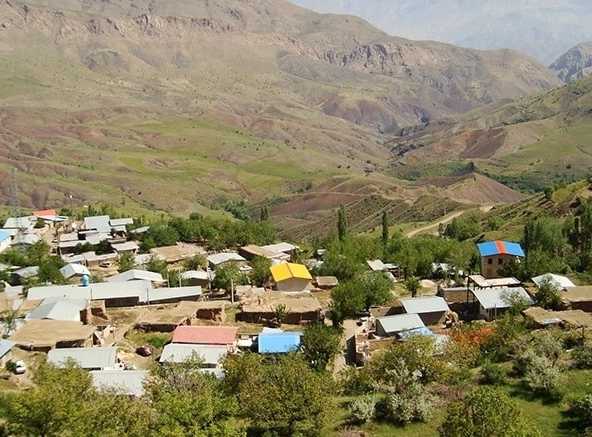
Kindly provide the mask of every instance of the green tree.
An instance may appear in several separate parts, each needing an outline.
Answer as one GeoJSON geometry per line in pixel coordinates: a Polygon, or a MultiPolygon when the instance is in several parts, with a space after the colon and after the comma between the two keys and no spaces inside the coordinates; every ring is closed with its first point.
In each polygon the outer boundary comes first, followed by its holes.
{"type": "Polygon", "coordinates": [[[341,242],[345,241],[347,237],[347,219],[346,212],[344,206],[340,206],[339,210],[338,211],[338,218],[337,225],[338,237],[341,242]]]}
{"type": "Polygon", "coordinates": [[[389,240],[389,220],[388,215],[386,211],[383,211],[382,216],[382,243],[385,248],[387,247],[389,240]]]}
{"type": "Polygon", "coordinates": [[[267,205],[265,205],[261,208],[260,215],[260,221],[263,222],[268,221],[270,217],[269,210],[267,205]]]}
{"type": "Polygon", "coordinates": [[[306,326],[302,339],[302,351],[305,358],[315,370],[325,370],[331,363],[340,350],[340,341],[341,333],[337,329],[327,326],[322,323],[317,323],[306,326]]]}
{"type": "Polygon", "coordinates": [[[381,305],[387,302],[392,296],[392,282],[382,273],[366,273],[355,278],[355,279],[341,283],[331,291],[332,302],[331,306],[332,314],[332,319],[335,324],[339,324],[348,317],[354,317],[363,310],[368,310],[371,306],[381,305]]]}
{"type": "Polygon", "coordinates": [[[118,272],[122,273],[131,270],[135,268],[135,259],[133,254],[128,252],[119,255],[118,260],[118,272]]]}
{"type": "Polygon", "coordinates": [[[535,295],[535,300],[538,305],[546,309],[554,310],[558,310],[561,308],[562,302],[560,291],[550,280],[546,279],[539,286],[537,291],[535,295]]]}
{"type": "Polygon", "coordinates": [[[198,254],[184,261],[183,265],[184,269],[189,270],[203,270],[207,268],[208,263],[206,258],[202,255],[198,254]]]}
{"type": "Polygon", "coordinates": [[[541,436],[540,432],[527,422],[517,404],[502,390],[490,387],[480,387],[471,393],[462,401],[454,402],[449,405],[446,418],[439,430],[441,437],[537,437],[541,436]]]}
{"type": "Polygon", "coordinates": [[[250,273],[250,278],[253,284],[259,287],[263,287],[270,279],[271,275],[270,269],[272,265],[271,261],[267,258],[258,256],[253,259],[251,263],[252,270],[250,273]]]}
{"type": "Polygon", "coordinates": [[[418,292],[419,291],[421,287],[421,283],[418,278],[414,276],[410,276],[405,280],[404,284],[406,289],[411,293],[412,297],[416,297],[418,292]]]}
{"type": "Polygon", "coordinates": [[[214,289],[223,289],[230,292],[232,285],[236,286],[241,285],[245,283],[245,276],[240,272],[239,268],[236,264],[232,263],[228,263],[228,264],[218,267],[215,272],[215,277],[211,284],[214,289]]]}
{"type": "Polygon", "coordinates": [[[229,357],[225,362],[227,391],[237,395],[242,417],[250,422],[250,427],[254,434],[271,433],[268,435],[286,435],[317,436],[321,435],[332,410],[331,397],[333,393],[333,384],[329,375],[324,372],[314,372],[300,354],[291,354],[279,357],[274,361],[264,361],[263,357],[247,354],[229,357]]]}

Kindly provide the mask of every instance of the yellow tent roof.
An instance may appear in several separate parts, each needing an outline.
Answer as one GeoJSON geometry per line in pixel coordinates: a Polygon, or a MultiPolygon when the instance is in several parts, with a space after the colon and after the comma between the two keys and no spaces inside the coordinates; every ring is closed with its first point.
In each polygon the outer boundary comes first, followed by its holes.
{"type": "Polygon", "coordinates": [[[283,263],[275,265],[270,268],[272,276],[275,282],[279,282],[290,279],[294,278],[299,279],[303,279],[312,280],[312,277],[305,265],[288,263],[283,263]]]}

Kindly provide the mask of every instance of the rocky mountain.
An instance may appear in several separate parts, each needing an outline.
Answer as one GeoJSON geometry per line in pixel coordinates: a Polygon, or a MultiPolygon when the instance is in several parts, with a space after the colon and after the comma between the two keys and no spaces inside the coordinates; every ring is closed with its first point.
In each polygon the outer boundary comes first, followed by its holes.
{"type": "Polygon", "coordinates": [[[587,0],[383,0],[293,0],[297,4],[323,12],[350,14],[365,18],[388,33],[414,39],[427,39],[447,42],[462,46],[483,49],[510,48],[529,54],[547,65],[571,47],[581,41],[592,39],[592,30],[588,24],[592,18],[592,4],[587,0]]]}
{"type": "Polygon", "coordinates": [[[588,42],[577,45],[558,58],[550,67],[558,76],[562,81],[567,82],[580,79],[592,73],[592,42],[588,42]]]}
{"type": "Polygon", "coordinates": [[[297,191],[336,174],[364,174],[383,171],[389,155],[381,140],[404,127],[462,113],[482,105],[551,88],[559,82],[545,67],[510,50],[477,51],[434,42],[416,42],[390,36],[356,17],[318,14],[280,0],[0,0],[0,168],[19,167],[24,203],[60,203],[64,194],[73,194],[76,200],[116,198],[137,206],[184,211],[209,205],[222,195],[254,199],[297,191]]]}

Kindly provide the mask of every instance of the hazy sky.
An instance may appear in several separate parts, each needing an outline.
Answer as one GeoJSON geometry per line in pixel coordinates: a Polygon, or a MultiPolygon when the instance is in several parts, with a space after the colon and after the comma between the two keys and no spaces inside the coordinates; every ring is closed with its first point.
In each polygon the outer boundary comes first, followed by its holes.
{"type": "Polygon", "coordinates": [[[432,39],[469,47],[488,49],[493,48],[512,48],[532,55],[545,64],[549,64],[571,47],[581,42],[592,40],[592,0],[291,0],[296,4],[323,12],[344,13],[361,16],[391,34],[414,39],[432,39]]]}

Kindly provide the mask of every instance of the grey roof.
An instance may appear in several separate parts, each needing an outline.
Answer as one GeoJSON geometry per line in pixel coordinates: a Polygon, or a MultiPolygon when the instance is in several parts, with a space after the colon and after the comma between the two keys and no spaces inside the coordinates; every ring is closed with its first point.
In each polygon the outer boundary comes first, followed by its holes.
{"type": "Polygon", "coordinates": [[[36,308],[29,313],[26,317],[29,320],[39,320],[46,319],[68,321],[80,321],[80,311],[81,311],[88,306],[88,300],[82,299],[47,298],[36,308]]]}
{"type": "Polygon", "coordinates": [[[123,226],[132,225],[134,222],[133,218],[119,218],[117,219],[110,219],[110,225],[113,227],[118,227],[123,226]]]}
{"type": "Polygon", "coordinates": [[[31,267],[27,267],[16,270],[13,273],[18,276],[25,279],[31,278],[37,276],[39,272],[39,267],[37,266],[29,266],[31,267]]]}
{"type": "Polygon", "coordinates": [[[60,272],[65,279],[68,279],[74,276],[79,275],[86,275],[90,276],[90,273],[87,267],[86,267],[81,264],[69,263],[60,269],[60,272]]]}
{"type": "Polygon", "coordinates": [[[181,274],[181,279],[186,280],[194,279],[203,280],[209,280],[209,273],[203,270],[188,270],[190,271],[186,271],[181,274]]]}
{"type": "Polygon", "coordinates": [[[103,232],[98,232],[96,233],[87,234],[85,238],[85,242],[91,245],[98,245],[102,242],[110,239],[112,234],[103,232]]]}
{"type": "Polygon", "coordinates": [[[106,282],[121,282],[141,280],[148,281],[156,283],[164,283],[165,281],[160,273],[157,273],[145,270],[136,269],[132,269],[116,275],[106,278],[106,282]]]}
{"type": "Polygon", "coordinates": [[[113,391],[119,394],[141,397],[144,393],[144,385],[150,373],[145,370],[96,370],[90,372],[94,386],[99,390],[104,390],[113,391]]]}
{"type": "Polygon", "coordinates": [[[91,244],[88,241],[84,240],[69,240],[67,241],[61,241],[58,243],[58,247],[62,249],[74,248],[75,247],[86,244],[91,244]]]}
{"type": "Polygon", "coordinates": [[[134,251],[138,250],[140,246],[139,246],[137,242],[133,241],[127,241],[129,242],[121,243],[112,243],[111,246],[115,251],[119,252],[130,251],[134,251]]]}
{"type": "Polygon", "coordinates": [[[447,312],[450,310],[446,301],[442,297],[434,296],[427,296],[425,297],[399,299],[402,305],[407,313],[418,314],[437,312],[447,312]]]}
{"type": "Polygon", "coordinates": [[[75,285],[32,287],[28,293],[28,298],[32,300],[44,299],[50,297],[56,297],[75,298],[96,300],[122,298],[138,296],[139,302],[143,303],[147,302],[149,292],[152,287],[150,281],[130,281],[126,282],[116,282],[94,283],[86,287],[75,285]]]}
{"type": "Polygon", "coordinates": [[[41,239],[40,235],[34,234],[24,234],[18,233],[13,239],[12,244],[15,245],[33,245],[40,241],[41,239]]]}
{"type": "Polygon", "coordinates": [[[11,217],[7,218],[4,224],[4,228],[11,229],[32,229],[37,221],[37,217],[33,216],[28,216],[24,217],[11,217]]]}
{"type": "Polygon", "coordinates": [[[84,223],[85,229],[90,230],[96,230],[103,233],[110,233],[111,231],[110,217],[107,215],[102,216],[93,216],[84,218],[84,223]]]}
{"type": "Polygon", "coordinates": [[[180,344],[172,343],[165,346],[160,358],[160,362],[177,363],[186,361],[194,356],[200,358],[204,361],[203,365],[218,365],[221,359],[226,355],[228,351],[226,346],[208,346],[188,344],[180,344]]]}
{"type": "Polygon", "coordinates": [[[423,327],[425,326],[419,315],[415,314],[399,314],[401,315],[396,315],[377,318],[376,323],[381,325],[383,329],[386,333],[395,333],[423,327]]]}
{"type": "Polygon", "coordinates": [[[3,339],[0,339],[0,358],[2,358],[11,351],[15,343],[11,341],[3,339]]]}
{"type": "Polygon", "coordinates": [[[279,253],[286,253],[299,249],[299,247],[295,245],[286,242],[282,242],[280,243],[272,244],[264,246],[262,246],[263,248],[272,252],[279,253]]]}
{"type": "Polygon", "coordinates": [[[73,360],[79,366],[84,369],[111,369],[116,367],[117,351],[115,347],[92,347],[90,348],[69,348],[53,349],[48,352],[47,362],[58,367],[64,367],[69,360],[73,360]]]}
{"type": "Polygon", "coordinates": [[[222,264],[226,262],[235,261],[239,262],[247,260],[236,252],[224,252],[222,253],[218,253],[207,256],[207,261],[211,264],[215,266],[222,264]]]}
{"type": "Polygon", "coordinates": [[[131,230],[130,233],[139,234],[146,233],[150,228],[150,226],[145,226],[141,227],[131,230]]]}
{"type": "Polygon", "coordinates": [[[559,290],[562,290],[575,287],[576,285],[568,278],[564,276],[559,275],[550,273],[546,273],[548,274],[541,275],[531,279],[539,288],[545,281],[548,281],[559,290]]]}
{"type": "Polygon", "coordinates": [[[151,303],[161,301],[172,299],[176,299],[191,298],[198,297],[202,295],[202,288],[199,286],[190,286],[188,287],[182,287],[160,288],[153,289],[150,293],[149,298],[151,303]]]}
{"type": "Polygon", "coordinates": [[[385,271],[386,269],[386,265],[380,260],[369,260],[368,259],[367,264],[372,271],[385,271]]]}
{"type": "Polygon", "coordinates": [[[481,306],[485,309],[507,308],[511,306],[509,300],[514,296],[518,296],[524,299],[529,305],[533,305],[534,302],[524,288],[520,287],[493,287],[495,288],[481,289],[477,289],[472,291],[475,297],[479,302],[481,306]]]}

